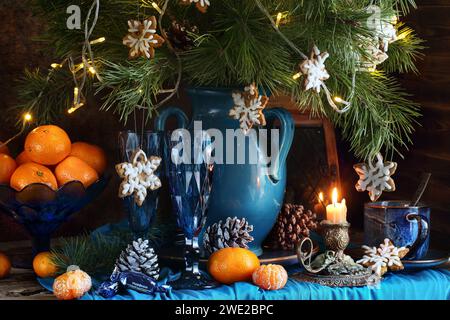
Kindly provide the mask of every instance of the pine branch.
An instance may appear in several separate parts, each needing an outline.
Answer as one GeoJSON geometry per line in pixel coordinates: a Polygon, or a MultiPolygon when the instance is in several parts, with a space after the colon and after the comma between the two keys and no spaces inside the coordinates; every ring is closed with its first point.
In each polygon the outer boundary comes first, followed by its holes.
{"type": "MultiPolygon", "coordinates": [[[[195,47],[181,53],[183,82],[191,86],[238,87],[255,81],[273,94],[290,93],[301,108],[311,107],[313,114],[324,115],[330,118],[341,128],[357,156],[367,159],[380,150],[400,153],[408,144],[418,113],[417,105],[409,101],[397,83],[384,73],[417,71],[415,64],[424,45],[409,28],[403,26],[400,31],[400,40],[391,44],[388,53],[389,59],[377,68],[383,71],[373,74],[361,72],[357,74],[353,106],[347,115],[339,116],[331,109],[323,95],[304,91],[301,79],[295,82],[292,78],[303,58],[284,41],[273,27],[265,14],[259,10],[254,1],[230,0],[214,1],[206,14],[199,13],[195,6],[181,6],[178,1],[170,1],[167,13],[162,21],[162,27],[167,30],[175,18],[179,23],[186,20],[199,28],[199,34],[191,35],[195,40],[195,47]]],[[[368,54],[364,48],[364,39],[375,37],[367,22],[371,14],[367,12],[367,7],[372,4],[380,5],[382,21],[391,21],[392,17],[408,13],[415,5],[414,0],[286,0],[282,1],[260,0],[274,19],[279,12],[289,13],[278,29],[307,56],[315,43],[320,50],[330,52],[326,65],[331,77],[325,82],[332,93],[346,98],[352,90],[352,75],[359,56],[365,59],[368,54]]],[[[128,50],[122,44],[122,38],[127,32],[127,20],[158,14],[150,5],[143,3],[139,9],[135,0],[109,0],[102,2],[100,16],[93,37],[106,37],[107,41],[93,47],[94,52],[104,83],[98,84],[96,93],[105,97],[102,108],[118,113],[125,122],[138,105],[148,111],[148,119],[155,114],[159,90],[171,88],[176,78],[177,62],[166,48],[158,48],[155,60],[149,61],[142,59],[127,62],[128,50]]],[[[20,87],[22,102],[18,108],[38,114],[41,122],[49,121],[67,109],[74,88],[69,76],[60,71],[47,84],[42,73],[27,73],[25,80],[20,87]],[[40,98],[37,94],[42,87],[45,93],[40,98]]],[[[47,42],[61,60],[70,56],[79,61],[84,33],[80,30],[68,30],[66,26],[66,8],[74,3],[70,0],[34,0],[35,10],[49,23],[41,40],[47,42]]],[[[78,0],[84,17],[93,0],[78,0]]],[[[158,5],[162,6],[164,0],[157,0],[158,5]]]]}
{"type": "Polygon", "coordinates": [[[411,142],[410,137],[414,130],[415,125],[417,125],[417,119],[420,115],[418,105],[407,99],[408,95],[402,91],[401,87],[395,79],[386,76],[381,71],[373,74],[365,73],[360,74],[359,85],[356,89],[356,92],[352,107],[343,117],[329,114],[339,128],[342,130],[344,138],[350,142],[351,149],[357,157],[365,160],[371,159],[380,151],[384,153],[386,158],[392,158],[394,154],[402,155],[402,151],[407,150],[411,142]]]}
{"type": "Polygon", "coordinates": [[[158,52],[153,60],[141,59],[128,62],[124,64],[118,64],[108,61],[103,61],[104,69],[102,75],[103,82],[98,84],[98,88],[97,93],[101,92],[105,92],[104,102],[101,108],[103,110],[111,110],[115,113],[119,114],[122,121],[126,122],[128,118],[136,108],[141,108],[148,111],[147,116],[148,119],[152,118],[155,112],[155,105],[160,91],[164,89],[165,84],[169,85],[173,82],[176,71],[164,53],[158,52]]]}
{"type": "MultiPolygon", "coordinates": [[[[63,238],[60,245],[52,250],[53,256],[53,261],[60,273],[64,273],[68,266],[72,265],[76,265],[89,274],[94,275],[106,275],[111,273],[114,267],[116,260],[122,252],[133,239],[132,233],[128,230],[114,230],[106,235],[97,233],[93,235],[85,234],[80,236],[68,238],[63,238]]],[[[159,224],[159,227],[152,227],[146,238],[152,247],[157,248],[167,242],[167,235],[172,233],[173,226],[169,224],[159,224]]]]}
{"type": "Polygon", "coordinates": [[[27,112],[37,116],[35,124],[44,124],[49,123],[59,118],[62,114],[66,112],[71,102],[70,98],[73,93],[73,82],[71,73],[64,69],[56,70],[49,70],[45,75],[39,68],[32,71],[26,69],[24,75],[17,83],[17,88],[19,104],[11,108],[11,114],[21,114],[27,112]]]}
{"type": "Polygon", "coordinates": [[[380,67],[387,73],[397,72],[402,73],[410,72],[419,73],[415,64],[417,60],[423,58],[424,54],[420,51],[425,48],[423,45],[424,41],[416,36],[413,30],[407,27],[400,27],[398,34],[399,40],[398,40],[390,45],[388,54],[389,58],[380,67]]]}

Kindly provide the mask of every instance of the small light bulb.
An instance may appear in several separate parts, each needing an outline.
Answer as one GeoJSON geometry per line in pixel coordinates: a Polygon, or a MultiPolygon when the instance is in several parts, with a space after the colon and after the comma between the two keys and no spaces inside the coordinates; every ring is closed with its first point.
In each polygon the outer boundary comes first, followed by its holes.
{"type": "Polygon", "coordinates": [[[25,115],[24,113],[24,119],[27,123],[28,122],[32,120],[32,115],[30,113],[26,113],[25,115]]]}
{"type": "Polygon", "coordinates": [[[95,68],[91,66],[92,67],[89,67],[88,71],[93,75],[97,74],[96,73],[96,72],[95,68]]]}
{"type": "Polygon", "coordinates": [[[79,109],[84,106],[84,103],[81,102],[81,103],[76,104],[67,111],[70,115],[71,114],[78,110],[79,109]]]}
{"type": "Polygon", "coordinates": [[[162,10],[161,9],[156,2],[152,2],[152,4],[151,4],[154,9],[158,11],[159,14],[162,14],[162,10]]]}
{"type": "Polygon", "coordinates": [[[396,25],[398,23],[399,19],[399,17],[397,16],[393,16],[391,21],[393,25],[396,25]]]}
{"type": "Polygon", "coordinates": [[[280,11],[277,15],[276,22],[276,27],[278,28],[280,24],[281,20],[283,16],[283,15],[280,11]]]}
{"type": "Polygon", "coordinates": [[[302,74],[303,73],[298,72],[300,73],[298,73],[294,75],[293,74],[293,79],[296,80],[300,78],[302,74]]]}
{"type": "Polygon", "coordinates": [[[106,38],[104,37],[100,37],[100,38],[90,41],[90,44],[93,45],[105,42],[106,40],[106,38]]]}
{"type": "Polygon", "coordinates": [[[343,101],[344,100],[340,97],[336,96],[335,98],[334,96],[334,100],[338,103],[342,103],[343,101]]]}
{"type": "Polygon", "coordinates": [[[401,40],[406,38],[406,36],[410,33],[408,32],[404,32],[400,33],[397,37],[397,40],[401,40]]]}
{"type": "Polygon", "coordinates": [[[57,63],[52,63],[51,66],[53,69],[57,69],[62,67],[62,65],[57,63]]]}

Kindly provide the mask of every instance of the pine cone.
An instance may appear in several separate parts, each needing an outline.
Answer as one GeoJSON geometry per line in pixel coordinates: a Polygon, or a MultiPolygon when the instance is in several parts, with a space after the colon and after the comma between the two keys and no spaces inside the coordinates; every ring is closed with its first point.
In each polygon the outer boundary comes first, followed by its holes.
{"type": "Polygon", "coordinates": [[[159,273],[158,258],[153,249],[148,245],[149,241],[148,240],[138,239],[137,241],[133,241],[124,251],[122,251],[118,259],[116,260],[115,269],[121,272],[126,271],[130,271],[139,272],[151,277],[157,280],[159,277],[159,273]]]}
{"type": "Polygon", "coordinates": [[[171,25],[167,31],[167,35],[170,41],[174,48],[181,51],[185,51],[191,49],[194,45],[194,41],[192,38],[191,34],[197,34],[199,29],[195,26],[191,26],[188,21],[179,22],[172,17],[172,21],[171,25]]]}
{"type": "Polygon", "coordinates": [[[224,223],[221,221],[209,226],[206,230],[203,239],[203,245],[205,250],[210,254],[221,249],[230,247],[235,248],[248,248],[247,244],[253,240],[253,238],[250,234],[253,230],[253,225],[249,225],[245,218],[241,220],[236,217],[232,218],[228,217],[224,223]]]}
{"type": "Polygon", "coordinates": [[[318,225],[316,214],[309,210],[305,211],[304,207],[301,205],[285,204],[277,219],[277,221],[271,233],[271,237],[276,247],[285,250],[293,250],[298,242],[304,237],[309,237],[310,234],[310,230],[315,230],[318,225]]]}

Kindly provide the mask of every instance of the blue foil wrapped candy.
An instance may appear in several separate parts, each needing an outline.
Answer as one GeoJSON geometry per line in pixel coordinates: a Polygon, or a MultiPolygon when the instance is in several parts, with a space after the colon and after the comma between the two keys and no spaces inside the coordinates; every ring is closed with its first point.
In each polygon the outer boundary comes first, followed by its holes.
{"type": "Polygon", "coordinates": [[[161,293],[165,293],[169,291],[171,287],[167,285],[160,286],[153,278],[141,273],[130,271],[127,271],[119,273],[118,280],[121,286],[141,293],[148,294],[161,293]]]}
{"type": "Polygon", "coordinates": [[[118,282],[106,281],[107,282],[103,282],[97,290],[98,295],[99,294],[106,299],[111,298],[118,294],[119,289],[119,284],[118,282]]]}
{"type": "Polygon", "coordinates": [[[101,284],[97,291],[98,294],[105,298],[111,298],[117,294],[122,288],[129,289],[145,294],[165,293],[171,290],[171,287],[167,285],[158,285],[155,279],[146,275],[142,273],[130,271],[118,272],[116,269],[111,276],[109,281],[107,281],[101,284]]]}

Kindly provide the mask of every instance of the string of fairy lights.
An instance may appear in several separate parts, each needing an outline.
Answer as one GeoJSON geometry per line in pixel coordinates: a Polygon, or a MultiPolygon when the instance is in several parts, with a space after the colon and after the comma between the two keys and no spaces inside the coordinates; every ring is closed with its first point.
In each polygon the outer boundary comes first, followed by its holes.
{"type": "MultiPolygon", "coordinates": [[[[94,0],[85,20],[84,33],[85,37],[82,50],[80,63],[75,64],[71,56],[59,63],[52,63],[47,79],[48,82],[53,72],[68,65],[69,69],[73,76],[74,83],[72,104],[67,111],[69,115],[86,106],[86,100],[83,91],[86,82],[87,76],[96,77],[98,81],[102,80],[95,63],[94,56],[91,46],[99,45],[108,40],[104,36],[91,40],[90,38],[95,28],[99,16],[100,4],[100,0],[94,0]],[[91,25],[88,23],[93,17],[91,25]],[[79,72],[83,72],[80,78],[79,72]]],[[[259,0],[254,0],[261,11],[267,16],[273,27],[276,31],[293,50],[299,54],[302,59],[309,59],[306,55],[281,32],[280,26],[289,23],[290,12],[287,11],[279,12],[275,15],[269,13],[259,0]]],[[[352,85],[350,94],[348,99],[344,99],[339,96],[333,96],[325,84],[321,83],[326,95],[329,105],[337,112],[341,114],[347,112],[351,106],[351,101],[355,93],[356,73],[356,67],[352,77],[352,85]],[[341,110],[336,104],[345,105],[341,110]]],[[[165,13],[169,0],[165,1],[163,10],[155,1],[141,0],[141,7],[152,8],[160,14],[160,20],[165,13]]],[[[32,114],[28,112],[23,115],[23,124],[21,130],[13,137],[1,145],[6,145],[22,134],[26,127],[26,124],[32,121],[32,114]]],[[[172,94],[157,105],[159,106],[166,102],[178,89],[181,78],[181,64],[175,89],[167,90],[162,90],[163,93],[170,93],[172,94]]],[[[299,79],[305,74],[298,72],[291,77],[295,80],[299,79]]],[[[398,39],[404,38],[406,34],[398,34],[398,39]]],[[[369,72],[376,72],[374,67],[368,69],[369,72]]],[[[42,97],[42,91],[38,97],[42,97]]],[[[394,21],[398,22],[397,16],[394,21]]]]}

